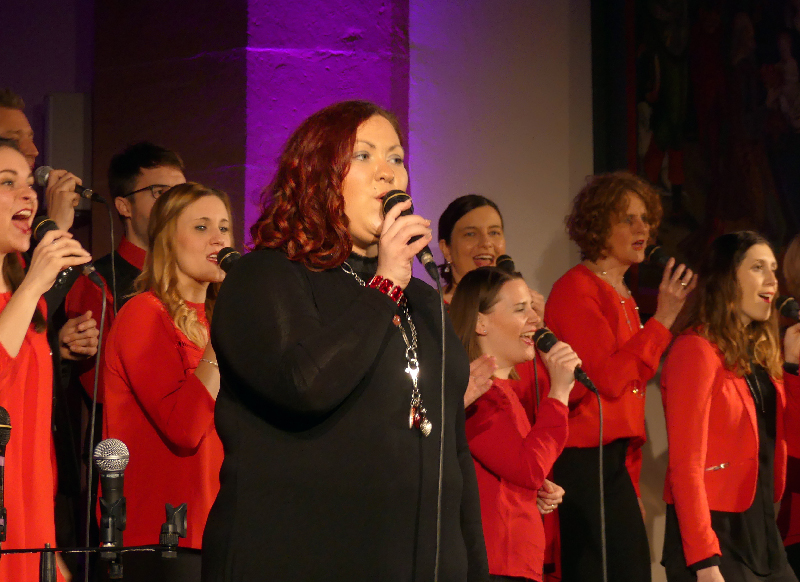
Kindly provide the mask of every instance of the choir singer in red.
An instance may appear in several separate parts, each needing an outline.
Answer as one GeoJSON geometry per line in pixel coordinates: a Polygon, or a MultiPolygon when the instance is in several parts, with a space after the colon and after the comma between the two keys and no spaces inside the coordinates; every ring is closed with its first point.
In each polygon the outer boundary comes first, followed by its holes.
{"type": "Polygon", "coordinates": [[[788,563],[776,523],[774,503],[782,497],[786,476],[787,440],[797,447],[800,418],[800,380],[797,369],[800,356],[800,323],[789,328],[784,337],[785,365],[781,353],[777,315],[772,303],[777,293],[776,259],[767,241],[755,232],[743,231],[717,237],[700,268],[698,289],[690,304],[683,332],[670,348],[662,373],[662,391],[669,444],[669,461],[664,495],[667,505],[663,561],[669,582],[693,581],[704,582],[798,582],[788,563]]]}
{"type": "Polygon", "coordinates": [[[161,525],[165,520],[165,503],[188,505],[187,537],[181,541],[177,559],[163,560],[158,553],[126,554],[123,563],[125,580],[145,580],[199,580],[202,536],[207,516],[219,488],[219,471],[224,453],[214,426],[214,406],[219,387],[219,368],[209,340],[209,323],[213,315],[217,293],[225,274],[216,264],[217,251],[232,244],[230,203],[225,193],[191,182],[172,187],[157,199],[151,212],[148,230],[148,250],[143,271],[136,281],[137,295],[127,301],[117,315],[107,341],[103,373],[105,395],[104,438],[120,438],[128,447],[131,457],[125,472],[125,494],[127,498],[127,528],[124,534],[125,545],[158,544],[161,525]]]}
{"type": "Polygon", "coordinates": [[[492,581],[523,580],[541,581],[545,551],[545,532],[541,514],[549,514],[556,507],[540,491],[553,464],[567,441],[567,401],[574,384],[574,369],[581,361],[567,344],[559,341],[543,358],[548,374],[541,373],[548,396],[542,399],[534,423],[530,420],[513,386],[514,367],[537,356],[532,335],[542,321],[533,307],[531,292],[521,276],[495,267],[482,267],[469,272],[461,279],[450,305],[450,314],[455,328],[472,361],[482,355],[491,355],[497,364],[491,388],[466,409],[466,431],[477,474],[481,503],[481,514],[492,581]]]}
{"type": "Polygon", "coordinates": [[[566,448],[554,466],[554,480],[569,492],[559,510],[563,582],[602,582],[602,569],[598,447],[603,446],[604,503],[607,529],[608,580],[616,582],[639,582],[651,580],[650,552],[640,504],[638,484],[641,465],[641,447],[645,441],[645,388],[657,370],[662,354],[673,337],[670,329],[694,284],[693,273],[682,265],[675,268],[673,258],[667,263],[659,289],[656,313],[643,325],[637,307],[624,278],[630,267],[644,261],[646,244],[651,241],[662,215],[659,195],[648,183],[627,171],[593,176],[575,198],[571,212],[566,221],[569,236],[578,246],[583,260],[555,282],[547,301],[545,321],[558,338],[572,346],[583,362],[582,367],[599,390],[603,415],[603,440],[599,434],[600,421],[597,397],[579,383],[570,394],[569,437],[566,448]]]}

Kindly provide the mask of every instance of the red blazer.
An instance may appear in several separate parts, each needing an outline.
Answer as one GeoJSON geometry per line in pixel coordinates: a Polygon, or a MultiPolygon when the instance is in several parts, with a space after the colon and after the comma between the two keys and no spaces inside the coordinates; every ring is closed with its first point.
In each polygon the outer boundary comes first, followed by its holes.
{"type": "Polygon", "coordinates": [[[564,446],[568,435],[567,420],[567,407],[552,398],[543,398],[536,421],[532,428],[525,411],[511,385],[513,381],[495,379],[493,387],[466,410],[466,433],[475,465],[480,497],[482,521],[490,574],[541,580],[545,548],[544,526],[536,504],[537,492],[564,446]]]}
{"type": "MultiPolygon", "coordinates": [[[[672,339],[671,332],[652,318],[640,329],[634,299],[626,299],[623,306],[615,289],[580,263],[571,269],[554,284],[546,304],[545,319],[548,326],[558,338],[569,344],[582,359],[582,367],[598,388],[603,404],[604,428],[603,445],[621,438],[632,439],[626,463],[638,496],[641,464],[641,447],[646,440],[644,416],[646,383],[655,375],[662,354],[672,339]]],[[[599,414],[596,396],[577,382],[570,396],[569,435],[568,447],[594,447],[599,445],[599,414]]]]}
{"type": "MultiPolygon", "coordinates": [[[[743,512],[753,503],[758,471],[758,433],[755,404],[745,379],[726,369],[722,355],[714,344],[692,332],[679,336],[671,349],[662,370],[662,392],[669,445],[669,459],[664,496],[665,502],[675,504],[687,566],[721,553],[718,540],[711,526],[710,511],[743,512]]],[[[800,378],[786,373],[787,391],[781,379],[773,379],[777,396],[776,446],[774,465],[774,490],[776,503],[781,497],[785,482],[788,436],[784,427],[800,421],[800,378]]]]}

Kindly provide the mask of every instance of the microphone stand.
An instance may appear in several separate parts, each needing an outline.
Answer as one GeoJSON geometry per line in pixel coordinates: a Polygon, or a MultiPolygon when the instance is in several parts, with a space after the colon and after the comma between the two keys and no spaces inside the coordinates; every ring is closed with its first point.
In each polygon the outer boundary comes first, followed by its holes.
{"type": "MultiPolygon", "coordinates": [[[[109,561],[109,579],[123,579],[121,554],[132,552],[161,552],[162,558],[169,559],[176,559],[179,551],[178,542],[180,538],[185,538],[187,533],[187,504],[183,503],[176,507],[166,503],[166,520],[160,529],[159,544],[132,546],[115,546],[54,548],[48,543],[42,548],[0,549],[0,556],[7,554],[40,554],[40,567],[39,582],[57,582],[55,552],[66,554],[99,554],[101,559],[109,561]]],[[[88,577],[89,560],[85,564],[85,573],[88,577]]]]}

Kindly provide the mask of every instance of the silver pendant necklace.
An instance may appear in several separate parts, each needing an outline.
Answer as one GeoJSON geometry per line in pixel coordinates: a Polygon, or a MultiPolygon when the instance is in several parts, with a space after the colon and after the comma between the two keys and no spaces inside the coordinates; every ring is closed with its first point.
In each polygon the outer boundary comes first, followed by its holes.
{"type": "MultiPolygon", "coordinates": [[[[426,416],[427,412],[423,405],[421,394],[418,387],[419,364],[417,356],[418,339],[416,329],[410,314],[407,302],[403,301],[399,308],[408,325],[411,337],[410,341],[403,325],[402,318],[395,315],[393,322],[399,329],[406,347],[405,354],[407,365],[404,371],[408,374],[412,383],[412,389],[408,421],[409,429],[418,428],[423,435],[427,437],[431,434],[433,425],[426,416]]],[[[342,271],[353,276],[363,288],[367,285],[346,261],[342,265],[342,271]]]]}

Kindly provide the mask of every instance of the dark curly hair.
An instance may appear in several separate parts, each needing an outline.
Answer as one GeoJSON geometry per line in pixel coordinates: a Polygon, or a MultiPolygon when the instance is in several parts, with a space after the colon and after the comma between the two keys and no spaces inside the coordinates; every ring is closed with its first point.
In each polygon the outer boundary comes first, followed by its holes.
{"type": "Polygon", "coordinates": [[[272,182],[263,192],[264,204],[261,216],[251,228],[254,249],[271,248],[283,250],[291,260],[303,262],[309,269],[319,270],[341,266],[353,249],[342,193],[342,183],[349,170],[358,127],[373,116],[380,115],[391,123],[402,143],[402,134],[396,116],[375,104],[367,101],[346,101],[329,106],[306,119],[289,139],[283,150],[276,175],[272,182]]]}
{"type": "Polygon", "coordinates": [[[605,256],[608,240],[613,224],[624,216],[627,206],[628,196],[632,194],[640,197],[646,208],[647,214],[645,219],[650,228],[651,238],[655,235],[663,213],[659,196],[654,187],[642,178],[626,171],[611,172],[590,177],[586,185],[573,200],[572,209],[565,221],[569,237],[579,246],[582,260],[595,261],[605,256]]]}

